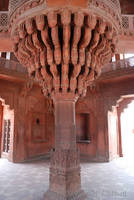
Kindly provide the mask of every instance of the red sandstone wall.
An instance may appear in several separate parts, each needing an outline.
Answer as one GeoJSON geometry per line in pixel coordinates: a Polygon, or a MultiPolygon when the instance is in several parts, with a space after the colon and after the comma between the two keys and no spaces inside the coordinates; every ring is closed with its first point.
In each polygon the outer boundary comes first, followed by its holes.
{"type": "MultiPolygon", "coordinates": [[[[10,106],[10,110],[14,110],[14,135],[12,135],[12,141],[9,158],[12,161],[16,162],[20,162],[41,155],[47,154],[54,146],[54,118],[53,113],[49,112],[48,109],[47,101],[41,93],[39,88],[35,85],[31,90],[25,91],[24,84],[18,84],[12,83],[8,81],[0,80],[0,97],[5,100],[5,104],[10,106]]],[[[96,87],[94,91],[88,90],[87,95],[85,98],[79,100],[76,105],[76,116],[82,116],[75,119],[79,121],[77,121],[77,133],[82,133],[86,133],[88,137],[91,141],[90,143],[78,143],[79,148],[82,156],[87,158],[93,161],[108,161],[116,157],[117,157],[118,153],[117,149],[119,144],[115,141],[118,136],[118,132],[114,134],[113,132],[108,131],[108,112],[112,110],[112,106],[116,106],[117,102],[122,95],[134,94],[134,80],[132,79],[122,81],[99,83],[96,87]],[[87,122],[89,124],[85,126],[83,120],[83,114],[91,116],[87,122]],[[82,130],[84,125],[84,131],[84,132],[82,130]]]]}
{"type": "Polygon", "coordinates": [[[133,2],[134,4],[133,0],[120,0],[121,7],[122,13],[123,14],[128,14],[126,15],[133,14],[134,13],[134,9],[133,2]]]}
{"type": "MultiPolygon", "coordinates": [[[[107,115],[108,111],[113,111],[112,106],[116,106],[117,104],[117,102],[121,97],[122,96],[134,94],[134,86],[133,88],[134,83],[134,79],[129,79],[131,78],[118,81],[120,80],[102,83],[99,86],[99,92],[100,92],[103,103],[103,109],[104,117],[99,118],[101,119],[104,118],[104,126],[103,131],[100,136],[100,138],[98,141],[97,148],[99,149],[99,155],[101,152],[103,159],[104,157],[108,160],[111,160],[116,157],[117,157],[119,153],[118,149],[119,147],[118,134],[118,125],[117,127],[117,131],[114,136],[108,129],[107,115]],[[103,143],[103,147],[105,146],[105,148],[101,148],[101,145],[99,145],[100,141],[104,142],[103,143]],[[118,139],[117,140],[117,141],[114,140],[118,139]],[[103,151],[101,150],[103,149],[103,151]],[[104,152],[105,150],[105,154],[104,152]]],[[[99,135],[99,132],[98,133],[99,135]]]]}
{"type": "Polygon", "coordinates": [[[8,11],[8,6],[9,0],[5,0],[3,1],[1,0],[0,3],[0,11],[8,11]]]}
{"type": "Polygon", "coordinates": [[[31,91],[31,94],[29,95],[27,99],[26,118],[26,141],[27,156],[28,158],[37,156],[43,154],[47,154],[51,149],[53,145],[52,146],[51,138],[53,138],[53,127],[54,127],[53,123],[53,119],[50,113],[48,113],[45,99],[43,95],[41,93],[39,97],[38,90],[38,88],[37,87],[37,91],[31,91]],[[52,128],[52,129],[50,128],[51,126],[52,128]]]}
{"type": "Polygon", "coordinates": [[[53,145],[52,143],[54,138],[53,133],[54,135],[53,126],[54,128],[53,122],[53,118],[52,114],[48,112],[47,106],[47,102],[45,98],[42,94],[40,88],[34,86],[30,91],[26,91],[24,84],[16,84],[9,81],[4,81],[0,80],[0,97],[5,101],[5,105],[9,105],[10,110],[12,110],[14,114],[14,130],[11,134],[10,151],[9,156],[9,160],[15,162],[20,162],[36,156],[47,154],[49,152],[53,145]]]}
{"type": "Polygon", "coordinates": [[[82,113],[87,112],[91,113],[90,129],[91,139],[91,143],[89,144],[83,143],[78,145],[80,149],[81,154],[90,160],[101,161],[108,161],[113,159],[119,156],[119,140],[118,136],[119,132],[118,131],[118,121],[117,117],[116,108],[113,112],[112,106],[116,106],[117,105],[117,101],[121,98],[121,96],[134,94],[134,80],[129,78],[130,79],[123,80],[109,81],[102,83],[98,83],[95,89],[95,91],[88,91],[87,95],[83,100],[79,100],[76,107],[76,112],[78,112],[82,113]],[[113,118],[112,123],[113,123],[111,129],[109,129],[108,124],[108,112],[111,112],[112,118],[113,118]]]}
{"type": "Polygon", "coordinates": [[[54,127],[53,122],[53,116],[48,112],[47,107],[47,103],[45,98],[41,93],[41,92],[40,88],[36,87],[34,87],[28,94],[25,98],[23,97],[19,97],[18,107],[17,111],[17,116],[16,121],[18,129],[17,132],[18,137],[17,144],[17,149],[20,149],[20,145],[22,147],[20,153],[17,157],[17,161],[21,157],[26,160],[35,157],[46,154],[50,151],[53,146],[52,140],[54,132],[53,127],[54,127]]]}
{"type": "MultiPolygon", "coordinates": [[[[90,123],[86,126],[88,126],[88,133],[87,133],[91,142],[89,143],[84,143],[86,142],[80,143],[78,143],[78,147],[80,150],[80,154],[81,152],[82,157],[85,157],[91,160],[97,159],[96,158],[96,143],[97,133],[96,114],[96,108],[95,110],[96,104],[96,94],[91,93],[93,94],[91,95],[89,91],[87,95],[84,99],[79,99],[79,100],[76,104],[76,114],[89,114],[89,121],[86,123],[90,123]]],[[[76,133],[81,132],[80,128],[77,123],[77,121],[76,122],[76,123],[78,127],[76,129],[76,133]]],[[[77,120],[77,118],[75,119],[77,120]]]]}

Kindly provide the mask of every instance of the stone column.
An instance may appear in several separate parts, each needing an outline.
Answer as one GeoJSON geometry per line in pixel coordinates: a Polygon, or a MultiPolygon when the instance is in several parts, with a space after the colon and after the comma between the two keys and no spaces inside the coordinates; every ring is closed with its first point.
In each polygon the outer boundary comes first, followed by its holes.
{"type": "Polygon", "coordinates": [[[92,82],[97,79],[100,74],[102,67],[110,61],[115,52],[118,39],[118,35],[121,27],[120,23],[121,19],[119,1],[113,4],[112,0],[108,0],[114,5],[114,9],[109,9],[104,1],[101,7],[99,2],[96,8],[96,3],[93,1],[85,1],[85,4],[81,4],[80,1],[66,1],[38,0],[37,2],[30,0],[19,0],[17,3],[13,0],[9,0],[9,6],[10,26],[9,26],[14,53],[16,56],[19,62],[28,68],[28,72],[30,77],[39,83],[45,96],[53,98],[55,109],[55,150],[52,154],[50,172],[50,187],[44,198],[46,200],[84,200],[85,196],[81,189],[79,153],[76,147],[75,118],[75,106],[76,96],[82,97],[86,95],[86,91],[88,86],[92,85],[92,82]],[[113,16],[113,10],[116,11],[113,16]]]}
{"type": "Polygon", "coordinates": [[[85,195],[83,191],[81,189],[80,166],[79,155],[79,151],[77,150],[76,141],[76,133],[75,110],[75,103],[77,99],[78,98],[73,95],[65,95],[65,97],[62,93],[62,95],[57,95],[53,97],[54,104],[55,108],[55,149],[52,153],[51,159],[50,174],[50,186],[49,190],[45,195],[44,199],[47,200],[75,200],[75,199],[79,200],[83,200],[85,199],[85,195]]]}

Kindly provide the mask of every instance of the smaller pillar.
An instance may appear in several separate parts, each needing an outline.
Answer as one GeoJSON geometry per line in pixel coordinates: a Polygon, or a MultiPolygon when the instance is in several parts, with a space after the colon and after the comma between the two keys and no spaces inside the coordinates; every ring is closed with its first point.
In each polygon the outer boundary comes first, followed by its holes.
{"type": "Polygon", "coordinates": [[[119,108],[117,108],[118,124],[118,153],[120,157],[123,157],[122,145],[122,141],[121,128],[121,123],[120,116],[121,118],[121,113],[119,108]]]}
{"type": "Polygon", "coordinates": [[[115,54],[115,58],[117,62],[118,61],[120,60],[120,54],[115,54]]]}

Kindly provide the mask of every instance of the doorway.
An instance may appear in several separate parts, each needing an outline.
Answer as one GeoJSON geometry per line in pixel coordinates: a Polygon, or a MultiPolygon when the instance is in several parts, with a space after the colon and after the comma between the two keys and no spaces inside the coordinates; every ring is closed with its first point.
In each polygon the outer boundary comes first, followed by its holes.
{"type": "Polygon", "coordinates": [[[109,155],[109,159],[112,160],[115,158],[120,157],[130,158],[132,159],[134,152],[134,95],[130,95],[126,96],[122,96],[118,101],[116,105],[112,107],[112,111],[109,111],[108,114],[108,145],[109,155]]]}
{"type": "Polygon", "coordinates": [[[123,112],[122,112],[120,117],[121,125],[121,134],[122,138],[121,136],[122,142],[122,150],[123,156],[129,159],[132,159],[134,154],[134,101],[133,101],[129,104],[128,104],[127,108],[125,108],[123,112]]]}

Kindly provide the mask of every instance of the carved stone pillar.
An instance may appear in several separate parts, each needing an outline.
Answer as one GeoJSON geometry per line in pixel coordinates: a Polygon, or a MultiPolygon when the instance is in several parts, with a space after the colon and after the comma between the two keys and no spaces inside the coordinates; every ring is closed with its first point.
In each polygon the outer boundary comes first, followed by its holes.
{"type": "Polygon", "coordinates": [[[85,199],[85,195],[83,191],[81,189],[80,166],[79,156],[79,152],[76,146],[76,133],[75,110],[75,103],[77,99],[78,98],[73,95],[68,94],[64,97],[60,95],[57,95],[53,97],[53,99],[55,107],[55,149],[52,153],[51,159],[50,174],[50,187],[44,198],[45,200],[50,199],[58,200],[69,199],[74,199],[83,200],[85,199]]]}
{"type": "Polygon", "coordinates": [[[73,94],[67,94],[64,96],[60,94],[58,94],[53,97],[53,98],[55,110],[55,149],[58,150],[75,150],[76,148],[76,133],[75,128],[76,124],[75,119],[75,103],[78,97],[77,97],[73,94]]]}
{"type": "Polygon", "coordinates": [[[37,81],[40,85],[45,96],[50,97],[53,99],[55,107],[55,150],[52,154],[50,172],[50,187],[44,198],[46,200],[84,200],[85,196],[81,189],[79,158],[79,154],[76,145],[75,120],[75,102],[78,97],[85,96],[87,87],[99,76],[103,66],[110,61],[112,57],[115,53],[118,36],[121,24],[120,9],[119,0],[109,0],[105,1],[97,0],[92,1],[90,0],[79,1],[75,0],[64,0],[60,1],[52,0],[10,0],[10,28],[11,38],[13,42],[13,49],[17,58],[22,64],[28,68],[29,76],[37,81]]]}

